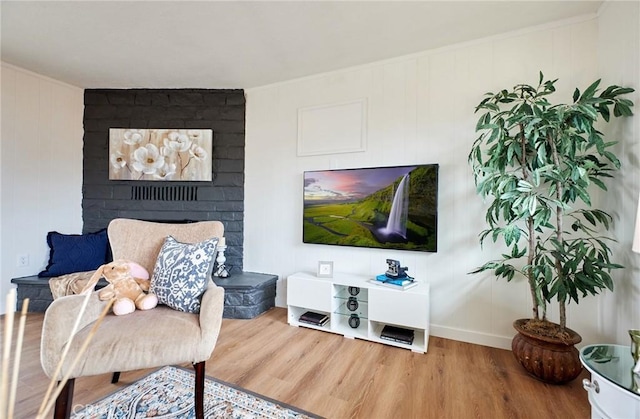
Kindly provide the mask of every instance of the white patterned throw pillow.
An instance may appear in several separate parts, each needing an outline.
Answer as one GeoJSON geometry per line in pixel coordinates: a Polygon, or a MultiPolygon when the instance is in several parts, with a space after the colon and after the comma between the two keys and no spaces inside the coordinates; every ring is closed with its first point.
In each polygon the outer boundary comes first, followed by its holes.
{"type": "Polygon", "coordinates": [[[158,298],[158,302],[180,311],[199,314],[202,295],[206,289],[210,279],[214,263],[218,238],[212,238],[196,244],[188,244],[179,242],[171,236],[167,236],[158,256],[153,273],[150,292],[156,294],[158,298]]]}

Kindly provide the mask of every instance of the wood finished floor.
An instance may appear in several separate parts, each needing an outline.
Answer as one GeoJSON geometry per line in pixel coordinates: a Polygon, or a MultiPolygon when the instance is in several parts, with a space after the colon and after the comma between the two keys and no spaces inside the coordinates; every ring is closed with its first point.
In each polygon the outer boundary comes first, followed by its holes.
{"type": "MultiPolygon", "coordinates": [[[[469,344],[431,336],[427,354],[418,354],[406,350],[367,341],[346,339],[338,335],[290,326],[286,323],[286,309],[275,308],[253,320],[224,320],[219,340],[206,369],[208,375],[329,418],[590,418],[590,411],[587,396],[581,385],[582,378],[589,377],[585,371],[572,383],[563,386],[547,385],[529,377],[514,359],[510,351],[469,344]]],[[[44,395],[49,381],[40,368],[39,348],[43,314],[30,313],[27,322],[19,379],[15,418],[33,418],[44,395]]],[[[119,384],[110,384],[110,375],[80,378],[76,380],[74,404],[86,404],[99,399],[136,380],[152,370],[123,372],[119,384]]]]}

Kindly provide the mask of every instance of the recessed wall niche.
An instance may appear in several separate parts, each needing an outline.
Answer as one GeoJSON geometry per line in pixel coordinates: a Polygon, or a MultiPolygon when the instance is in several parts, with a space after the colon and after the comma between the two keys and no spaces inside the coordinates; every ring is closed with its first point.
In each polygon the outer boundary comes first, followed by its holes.
{"type": "Polygon", "coordinates": [[[300,108],[298,110],[298,131],[297,152],[298,156],[305,156],[366,151],[367,99],[357,99],[357,100],[300,108]]]}

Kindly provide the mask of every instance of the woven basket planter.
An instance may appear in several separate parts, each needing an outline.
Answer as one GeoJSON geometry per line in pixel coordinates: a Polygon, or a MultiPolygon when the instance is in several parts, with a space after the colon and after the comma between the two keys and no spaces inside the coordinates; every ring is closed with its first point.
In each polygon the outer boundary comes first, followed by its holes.
{"type": "Polygon", "coordinates": [[[546,383],[557,384],[565,383],[573,380],[581,373],[582,369],[578,350],[573,346],[582,340],[579,334],[572,330],[567,328],[568,338],[562,339],[536,335],[522,327],[530,319],[519,319],[514,322],[513,326],[519,333],[512,339],[512,350],[515,357],[530,375],[546,383]]]}

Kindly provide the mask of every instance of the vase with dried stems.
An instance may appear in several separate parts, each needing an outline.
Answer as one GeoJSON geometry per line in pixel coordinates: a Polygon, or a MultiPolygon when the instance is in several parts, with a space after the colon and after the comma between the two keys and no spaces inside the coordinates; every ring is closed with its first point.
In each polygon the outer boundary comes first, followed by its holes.
{"type": "Polygon", "coordinates": [[[16,309],[16,289],[11,289],[8,293],[6,299],[6,309],[4,329],[2,360],[2,371],[0,387],[0,417],[5,418],[12,419],[14,415],[14,411],[21,353],[26,319],[29,303],[29,298],[23,301],[22,309],[20,315],[18,328],[16,336],[15,351],[13,366],[11,366],[11,350],[13,339],[14,316],[16,309]],[[11,369],[11,381],[9,381],[9,373],[11,369]]]}
{"type": "MultiPolygon", "coordinates": [[[[23,300],[18,329],[16,336],[15,351],[13,366],[11,366],[11,350],[13,339],[14,316],[16,309],[16,292],[14,288],[7,293],[3,346],[2,365],[2,377],[0,385],[0,418],[13,419],[17,387],[24,330],[29,303],[29,299],[23,300]],[[10,383],[8,379],[10,370],[12,371],[10,383]]],[[[56,371],[51,380],[36,417],[38,419],[45,419],[53,407],[58,396],[71,376],[67,373],[58,383],[56,379],[68,354],[68,350],[65,350],[57,366],[56,371]]],[[[110,300],[105,306],[99,317],[93,325],[90,332],[72,361],[69,371],[72,371],[86,351],[100,324],[111,308],[114,300],[110,300]]],[[[86,309],[91,293],[87,292],[84,300],[73,327],[66,348],[70,347],[74,337],[79,327],[80,321],[86,309]]]]}

